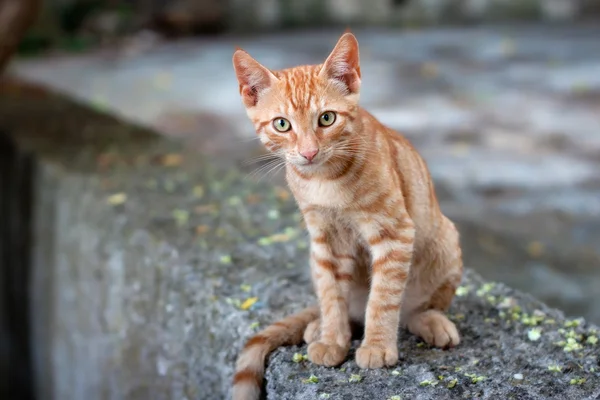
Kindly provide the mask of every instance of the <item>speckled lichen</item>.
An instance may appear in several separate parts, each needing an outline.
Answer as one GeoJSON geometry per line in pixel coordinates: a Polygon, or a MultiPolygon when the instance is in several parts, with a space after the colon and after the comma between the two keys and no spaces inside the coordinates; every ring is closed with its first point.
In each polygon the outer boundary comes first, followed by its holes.
{"type": "Polygon", "coordinates": [[[530,341],[538,341],[541,337],[541,330],[536,328],[531,328],[533,329],[529,329],[527,333],[527,336],[530,341]]]}
{"type": "Polygon", "coordinates": [[[552,372],[558,372],[558,373],[562,372],[562,367],[558,365],[550,365],[549,367],[548,365],[548,370],[552,372]]]}
{"type": "Polygon", "coordinates": [[[295,353],[294,354],[292,360],[293,362],[297,363],[308,360],[308,358],[307,354],[295,353]]]}
{"type": "MultiPolygon", "coordinates": [[[[586,383],[569,384],[571,379],[586,379],[588,383],[596,361],[592,353],[584,354],[579,346],[594,346],[586,342],[587,338],[596,336],[582,325],[564,328],[565,320],[554,311],[498,284],[473,284],[468,280],[462,285],[479,288],[455,299],[450,314],[465,337],[459,348],[442,352],[419,344],[423,341],[403,332],[399,345],[403,360],[399,367],[386,371],[367,371],[356,390],[367,396],[372,387],[389,387],[389,391],[381,393],[384,399],[398,394],[405,398],[415,398],[418,393],[427,393],[436,398],[451,399],[458,388],[465,397],[477,397],[477,386],[495,398],[506,398],[507,390],[515,385],[538,397],[577,398],[572,390],[583,390],[576,393],[588,393],[586,383]],[[469,336],[472,329],[476,330],[477,339],[472,342],[469,336]],[[488,294],[495,296],[498,301],[492,305],[487,298],[488,294]],[[483,340],[489,344],[483,348],[473,344],[483,340]],[[517,360],[534,360],[525,366],[517,360]],[[573,370],[565,370],[565,365],[574,365],[573,370]],[[555,345],[556,340],[564,342],[560,348],[555,345]],[[551,357],[552,363],[546,363],[547,357],[551,357]],[[499,361],[490,362],[496,356],[499,361]],[[412,381],[413,386],[405,384],[412,381]]],[[[319,382],[328,393],[357,395],[354,391],[345,392],[341,382],[348,382],[342,371],[349,370],[354,374],[359,372],[351,356],[339,369],[333,368],[309,367],[322,378],[319,382]]],[[[275,361],[274,368],[286,370],[286,365],[275,361]]]]}

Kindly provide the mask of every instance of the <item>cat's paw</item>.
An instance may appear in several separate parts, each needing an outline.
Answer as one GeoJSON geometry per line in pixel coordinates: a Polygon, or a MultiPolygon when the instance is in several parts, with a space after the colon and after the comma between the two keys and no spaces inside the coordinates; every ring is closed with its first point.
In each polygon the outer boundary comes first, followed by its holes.
{"type": "Polygon", "coordinates": [[[447,318],[444,314],[439,311],[434,310],[430,310],[413,317],[408,323],[408,328],[410,332],[422,338],[427,343],[433,346],[441,348],[448,348],[457,346],[460,342],[460,337],[457,329],[454,323],[447,318]]]}
{"type": "Polygon", "coordinates": [[[320,336],[320,319],[317,319],[308,324],[308,325],[304,332],[303,338],[305,342],[309,344],[318,340],[319,340],[320,336]]]}
{"type": "Polygon", "coordinates": [[[326,343],[319,341],[314,341],[308,347],[308,357],[310,361],[316,364],[331,367],[338,366],[344,361],[349,349],[348,347],[343,347],[333,343],[326,343]]]}
{"type": "Polygon", "coordinates": [[[382,368],[385,366],[392,366],[397,364],[398,360],[398,351],[397,346],[392,346],[386,347],[378,345],[369,345],[363,344],[357,349],[356,356],[356,363],[361,368],[366,368],[375,369],[382,368]]]}

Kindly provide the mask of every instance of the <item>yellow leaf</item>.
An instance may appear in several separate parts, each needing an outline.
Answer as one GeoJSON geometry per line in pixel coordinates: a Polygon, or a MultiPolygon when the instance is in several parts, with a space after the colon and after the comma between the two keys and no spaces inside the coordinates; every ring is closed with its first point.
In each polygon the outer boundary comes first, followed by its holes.
{"type": "Polygon", "coordinates": [[[207,204],[205,205],[201,205],[197,206],[194,208],[194,212],[198,214],[208,214],[217,212],[218,210],[217,206],[214,204],[207,204]]]}
{"type": "Polygon", "coordinates": [[[257,204],[261,201],[261,197],[255,194],[251,194],[246,197],[246,203],[252,205],[257,204]]]}
{"type": "Polygon", "coordinates": [[[111,205],[116,205],[123,204],[127,199],[127,195],[124,193],[117,193],[108,197],[107,202],[111,205]]]}
{"type": "Polygon", "coordinates": [[[290,192],[287,190],[281,187],[276,187],[275,190],[276,195],[280,200],[287,201],[290,197],[290,192]]]}
{"type": "Polygon", "coordinates": [[[181,154],[174,153],[170,153],[163,156],[161,162],[162,160],[162,165],[169,167],[174,167],[179,166],[183,162],[183,158],[181,154]]]}
{"type": "Polygon", "coordinates": [[[199,236],[200,235],[207,233],[210,229],[211,228],[207,225],[200,225],[196,227],[196,232],[199,236]]]}
{"type": "Polygon", "coordinates": [[[544,251],[544,247],[542,243],[538,241],[533,241],[528,244],[527,249],[529,255],[536,258],[541,256],[542,255],[544,251]]]}
{"type": "Polygon", "coordinates": [[[429,62],[430,63],[426,63],[422,64],[421,69],[421,74],[426,77],[430,78],[434,78],[439,75],[438,74],[438,69],[437,65],[429,62]]]}
{"type": "Polygon", "coordinates": [[[258,297],[251,297],[244,301],[240,306],[241,309],[243,310],[247,310],[258,301],[258,297]]]}
{"type": "Polygon", "coordinates": [[[172,215],[176,222],[178,226],[183,226],[188,222],[189,218],[189,211],[181,209],[176,209],[172,211],[172,215]]]}
{"type": "Polygon", "coordinates": [[[200,185],[194,186],[193,193],[194,197],[198,198],[202,198],[204,196],[205,190],[204,192],[204,187],[200,185]]]}
{"type": "Polygon", "coordinates": [[[250,292],[252,288],[251,285],[246,284],[242,284],[241,286],[240,284],[240,289],[245,292],[250,292]]]}

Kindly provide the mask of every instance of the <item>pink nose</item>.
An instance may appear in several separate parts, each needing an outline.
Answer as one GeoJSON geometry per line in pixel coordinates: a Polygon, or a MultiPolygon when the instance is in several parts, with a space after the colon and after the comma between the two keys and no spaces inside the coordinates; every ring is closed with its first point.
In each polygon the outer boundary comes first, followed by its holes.
{"type": "Polygon", "coordinates": [[[319,151],[318,149],[309,149],[311,150],[300,151],[300,155],[309,161],[313,161],[311,160],[316,156],[319,151]]]}

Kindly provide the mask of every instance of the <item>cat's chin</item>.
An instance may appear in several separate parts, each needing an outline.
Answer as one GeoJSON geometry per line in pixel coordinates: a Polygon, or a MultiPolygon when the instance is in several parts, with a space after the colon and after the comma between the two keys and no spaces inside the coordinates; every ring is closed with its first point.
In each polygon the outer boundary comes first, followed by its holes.
{"type": "Polygon", "coordinates": [[[311,162],[297,162],[293,164],[298,168],[298,169],[309,172],[314,172],[322,168],[327,160],[323,160],[319,159],[311,162]]]}

